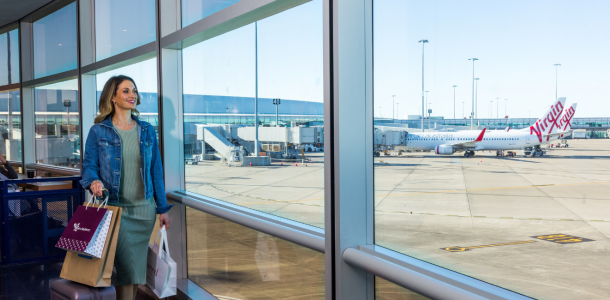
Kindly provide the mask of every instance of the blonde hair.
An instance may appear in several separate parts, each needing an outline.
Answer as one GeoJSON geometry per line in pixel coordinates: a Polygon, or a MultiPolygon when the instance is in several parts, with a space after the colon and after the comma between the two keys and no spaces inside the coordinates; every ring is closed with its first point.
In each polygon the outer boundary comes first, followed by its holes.
{"type": "MultiPolygon", "coordinates": [[[[136,105],[140,105],[141,101],[141,98],[135,82],[131,77],[121,75],[111,77],[105,84],[100,96],[99,105],[99,115],[95,117],[94,122],[95,124],[100,123],[105,120],[108,116],[112,116],[114,114],[115,110],[112,99],[115,97],[119,86],[123,81],[127,80],[131,81],[136,89],[136,105]]],[[[131,115],[137,118],[139,117],[140,113],[137,109],[131,109],[131,115]]]]}

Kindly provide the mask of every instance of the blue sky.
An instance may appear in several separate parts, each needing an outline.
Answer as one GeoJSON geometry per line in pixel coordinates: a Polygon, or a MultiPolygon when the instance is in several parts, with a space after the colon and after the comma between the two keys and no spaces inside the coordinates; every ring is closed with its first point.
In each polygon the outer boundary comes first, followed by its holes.
{"type": "Polygon", "coordinates": [[[481,59],[475,63],[475,77],[480,78],[478,87],[479,117],[488,117],[490,101],[494,100],[492,116],[496,117],[496,97],[500,97],[499,116],[504,114],[504,99],[507,99],[507,114],[511,117],[538,117],[555,97],[555,63],[560,63],[558,95],[567,97],[567,102],[579,102],[576,117],[594,117],[607,116],[610,106],[607,88],[610,82],[610,59],[607,54],[609,49],[610,19],[606,16],[610,9],[610,1],[456,1],[374,0],[375,66],[375,100],[376,116],[392,116],[392,94],[397,95],[399,117],[421,113],[421,45],[417,40],[428,39],[425,51],[425,83],[433,114],[453,118],[453,85],[457,85],[456,92],[456,117],[462,117],[462,101],[467,115],[470,110],[472,99],[472,62],[467,59],[474,57],[481,59]]]}

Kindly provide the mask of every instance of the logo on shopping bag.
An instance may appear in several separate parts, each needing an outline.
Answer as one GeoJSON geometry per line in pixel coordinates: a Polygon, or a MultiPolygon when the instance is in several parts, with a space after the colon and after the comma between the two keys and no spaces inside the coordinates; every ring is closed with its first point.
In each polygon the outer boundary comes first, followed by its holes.
{"type": "Polygon", "coordinates": [[[156,277],[158,273],[158,269],[153,268],[150,264],[147,264],[147,266],[148,272],[152,274],[156,277]]]}
{"type": "Polygon", "coordinates": [[[80,231],[84,231],[89,232],[90,230],[91,229],[83,228],[80,227],[80,223],[75,223],[74,226],[74,231],[76,232],[80,230],[80,231]]]}

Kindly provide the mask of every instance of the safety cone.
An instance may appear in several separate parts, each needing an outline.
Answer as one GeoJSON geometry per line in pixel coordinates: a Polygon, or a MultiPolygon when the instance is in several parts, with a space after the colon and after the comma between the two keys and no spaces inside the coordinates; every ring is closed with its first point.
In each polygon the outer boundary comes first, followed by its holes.
{"type": "Polygon", "coordinates": [[[250,162],[250,166],[252,166],[252,162],[250,162]]]}
{"type": "Polygon", "coordinates": [[[281,166],[283,166],[283,160],[281,163],[281,166]]]}
{"type": "Polygon", "coordinates": [[[295,166],[298,166],[298,163],[295,163],[295,166]]]}

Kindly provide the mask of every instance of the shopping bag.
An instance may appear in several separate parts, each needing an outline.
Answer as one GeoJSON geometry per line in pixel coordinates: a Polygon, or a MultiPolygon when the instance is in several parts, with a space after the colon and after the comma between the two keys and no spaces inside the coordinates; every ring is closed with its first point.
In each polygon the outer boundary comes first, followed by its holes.
{"type": "MultiPolygon", "coordinates": [[[[108,205],[105,209],[112,211],[112,215],[102,254],[100,259],[94,259],[88,256],[71,252],[67,253],[65,258],[60,277],[93,287],[107,287],[111,286],[111,279],[120,227],[122,208],[108,205]]],[[[94,204],[90,207],[99,207],[100,205],[94,204]]]]}
{"type": "Polygon", "coordinates": [[[149,244],[147,262],[147,272],[146,285],[154,292],[157,297],[161,298],[177,295],[176,285],[177,287],[177,266],[174,260],[170,257],[165,226],[163,226],[160,230],[153,244],[149,244]],[[161,235],[161,244],[157,244],[157,240],[161,235]]]}
{"type": "MultiPolygon", "coordinates": [[[[97,209],[89,206],[92,202],[92,198],[85,206],[81,205],[77,209],[70,220],[60,239],[57,242],[56,247],[72,252],[97,258],[101,257],[107,234],[112,215],[112,211],[100,206],[97,209]]],[[[101,204],[107,205],[108,197],[101,204]]]]}

